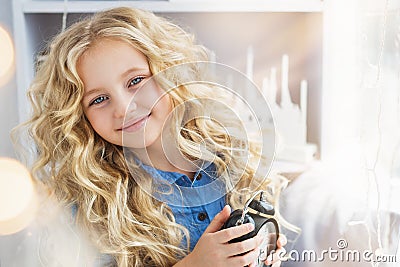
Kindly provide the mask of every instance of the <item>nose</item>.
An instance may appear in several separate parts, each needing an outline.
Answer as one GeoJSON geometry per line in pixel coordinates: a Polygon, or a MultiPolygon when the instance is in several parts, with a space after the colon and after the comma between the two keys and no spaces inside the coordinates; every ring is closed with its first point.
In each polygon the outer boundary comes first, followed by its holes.
{"type": "Polygon", "coordinates": [[[134,98],[131,94],[127,93],[119,93],[114,96],[114,102],[113,100],[114,110],[114,117],[117,118],[124,118],[126,114],[128,114],[135,110],[136,110],[137,106],[134,98]]]}

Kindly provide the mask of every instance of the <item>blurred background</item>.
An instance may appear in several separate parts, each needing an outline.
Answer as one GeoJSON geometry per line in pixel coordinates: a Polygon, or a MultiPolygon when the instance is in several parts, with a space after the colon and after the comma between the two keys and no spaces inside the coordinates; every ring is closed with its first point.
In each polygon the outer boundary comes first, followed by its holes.
{"type": "MultiPolygon", "coordinates": [[[[289,239],[287,251],[298,252],[300,256],[284,263],[283,266],[331,266],[339,264],[349,266],[400,266],[399,238],[400,218],[400,67],[400,0],[318,0],[246,1],[174,0],[154,1],[0,0],[0,135],[0,157],[17,158],[8,133],[11,129],[28,118],[29,106],[25,93],[34,74],[34,65],[38,55],[48,41],[64,27],[85,16],[106,8],[125,5],[148,9],[171,20],[195,35],[197,40],[213,52],[212,60],[234,67],[252,79],[268,101],[277,127],[278,143],[276,159],[270,172],[286,176],[290,183],[281,198],[281,212],[287,220],[302,229],[301,235],[283,230],[289,239]],[[319,261],[322,251],[331,249],[345,254],[350,251],[372,251],[376,261],[361,258],[357,260],[325,258],[319,261]],[[300,259],[303,251],[315,251],[314,258],[300,259]],[[378,259],[377,255],[384,255],[386,260],[378,259]]],[[[47,221],[35,219],[25,229],[12,234],[0,234],[0,266],[86,266],[85,257],[91,254],[91,249],[85,249],[85,239],[79,237],[69,223],[68,216],[58,209],[56,215],[47,221]]],[[[0,176],[5,176],[6,170],[0,168],[0,176]]],[[[0,213],[0,228],[4,219],[0,213]]]]}

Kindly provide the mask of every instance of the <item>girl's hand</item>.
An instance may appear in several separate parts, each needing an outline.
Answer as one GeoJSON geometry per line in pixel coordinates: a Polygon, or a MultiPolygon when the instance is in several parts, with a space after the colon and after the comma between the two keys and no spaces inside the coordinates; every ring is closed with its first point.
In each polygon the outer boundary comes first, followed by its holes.
{"type": "Polygon", "coordinates": [[[254,227],[252,224],[245,224],[238,226],[220,230],[223,225],[230,215],[231,211],[229,206],[225,206],[221,212],[217,214],[200,238],[193,251],[175,266],[199,266],[203,267],[210,266],[216,266],[241,267],[249,265],[255,261],[259,254],[258,248],[262,241],[262,238],[256,236],[238,243],[229,243],[227,242],[233,239],[242,236],[252,231],[254,227]]]}
{"type": "Polygon", "coordinates": [[[278,239],[277,242],[277,250],[270,254],[267,259],[264,263],[268,266],[272,264],[272,267],[278,267],[281,265],[281,261],[280,257],[284,255],[286,253],[286,249],[285,251],[284,247],[287,243],[286,235],[280,234],[278,239]]]}

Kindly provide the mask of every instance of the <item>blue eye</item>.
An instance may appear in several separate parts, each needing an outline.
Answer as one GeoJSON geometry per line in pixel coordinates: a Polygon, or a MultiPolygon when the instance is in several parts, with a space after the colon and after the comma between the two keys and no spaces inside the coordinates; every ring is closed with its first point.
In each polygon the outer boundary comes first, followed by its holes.
{"type": "Polygon", "coordinates": [[[139,77],[136,77],[131,80],[130,81],[128,85],[129,87],[134,86],[140,83],[145,77],[141,76],[137,76],[139,77]]]}
{"type": "Polygon", "coordinates": [[[108,99],[108,97],[104,96],[99,96],[99,97],[93,100],[89,105],[90,106],[99,104],[108,99]]]}

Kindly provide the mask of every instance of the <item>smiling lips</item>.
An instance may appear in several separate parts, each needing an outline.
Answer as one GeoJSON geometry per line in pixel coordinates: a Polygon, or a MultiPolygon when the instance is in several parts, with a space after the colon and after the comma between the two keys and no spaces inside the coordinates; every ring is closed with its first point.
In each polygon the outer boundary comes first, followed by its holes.
{"type": "Polygon", "coordinates": [[[140,129],[144,126],[151,114],[149,114],[139,118],[132,121],[125,122],[122,128],[118,129],[119,131],[130,132],[134,132],[140,129]]]}

